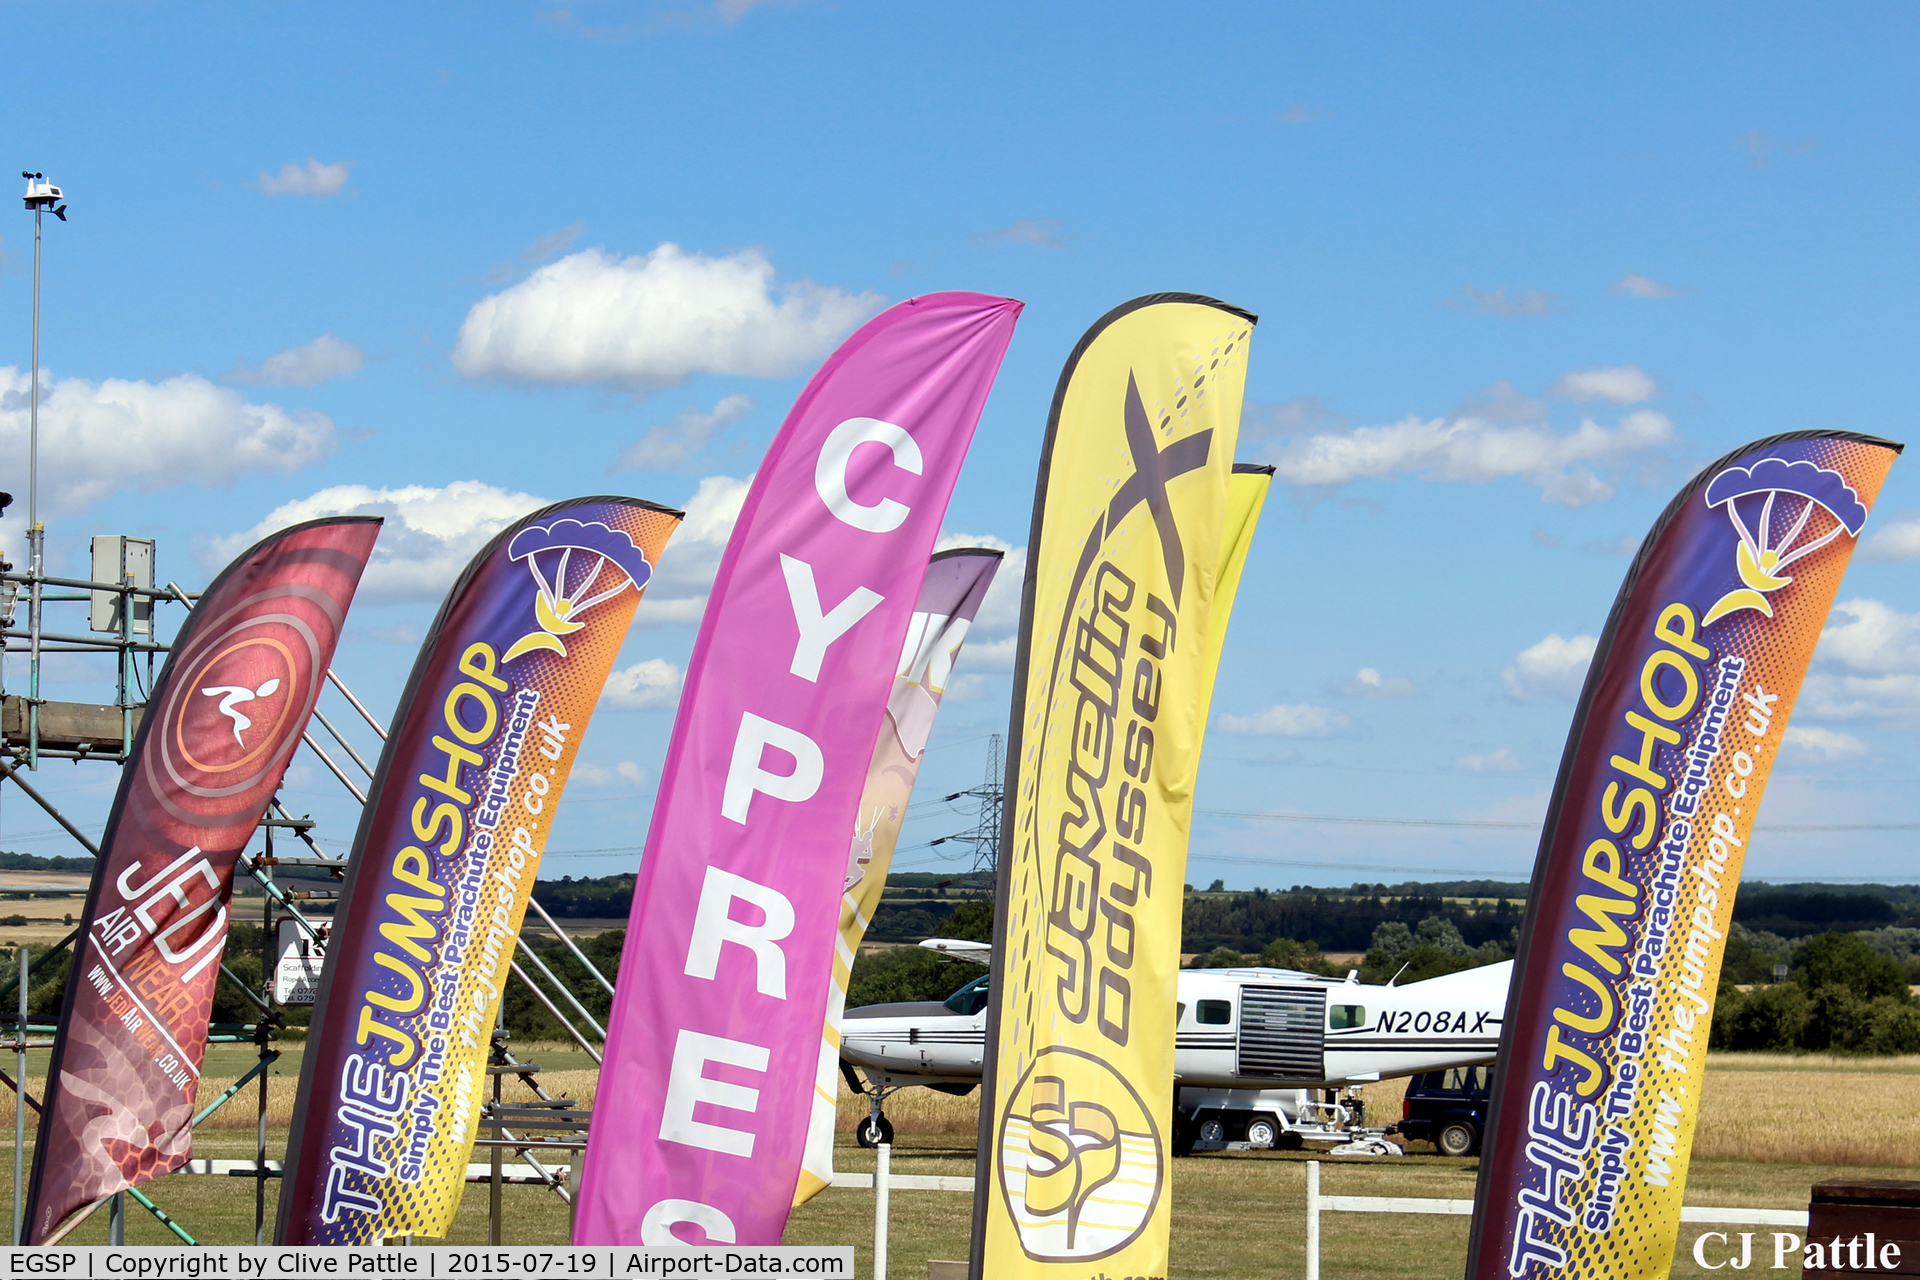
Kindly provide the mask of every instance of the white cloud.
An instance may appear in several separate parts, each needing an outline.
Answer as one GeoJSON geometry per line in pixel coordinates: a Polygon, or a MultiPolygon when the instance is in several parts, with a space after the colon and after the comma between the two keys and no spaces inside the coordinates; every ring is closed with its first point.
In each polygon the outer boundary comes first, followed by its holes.
{"type": "Polygon", "coordinates": [[[705,447],[717,431],[737,420],[754,406],[752,397],[745,394],[734,394],[721,398],[708,413],[693,408],[677,415],[668,423],[650,425],[646,435],[623,451],[611,470],[677,469],[688,464],[693,455],[705,447]]]}
{"type": "Polygon", "coordinates": [[[1830,763],[1867,757],[1872,753],[1866,743],[1848,734],[1822,728],[1805,726],[1789,726],[1785,732],[1782,743],[1783,749],[1803,759],[1824,763],[1830,763]]]}
{"type": "Polygon", "coordinates": [[[1589,541],[1582,548],[1586,553],[1607,556],[1632,556],[1637,552],[1644,539],[1632,534],[1619,534],[1615,538],[1589,541]]]}
{"type": "Polygon", "coordinates": [[[1892,720],[1911,723],[1920,712],[1920,613],[1904,614],[1879,600],[1860,598],[1836,603],[1813,656],[1816,669],[1804,682],[1796,707],[1797,717],[1820,720],[1892,720]]]}
{"type": "Polygon", "coordinates": [[[1521,651],[1501,672],[1501,681],[1509,697],[1518,702],[1573,698],[1578,693],[1597,645],[1596,637],[1583,635],[1567,638],[1552,632],[1540,642],[1521,651]]]}
{"type": "Polygon", "coordinates": [[[635,619],[637,625],[697,622],[703,611],[723,554],[750,487],[752,478],[740,479],[724,476],[705,477],[685,505],[686,516],[672,537],[646,590],[646,597],[635,619]]]}
{"type": "Polygon", "coordinates": [[[1245,716],[1223,715],[1218,719],[1216,727],[1221,732],[1234,735],[1267,736],[1314,739],[1338,736],[1348,731],[1352,725],[1348,716],[1332,709],[1306,704],[1280,704],[1245,716]]]}
{"type": "Polygon", "coordinates": [[[1875,561],[1898,561],[1920,558],[1920,515],[1907,514],[1882,525],[1862,542],[1857,553],[1859,559],[1875,561]]]}
{"type": "Polygon", "coordinates": [[[1614,489],[1590,470],[1591,466],[1621,463],[1632,455],[1668,444],[1677,433],[1673,423],[1658,411],[1640,410],[1625,415],[1615,427],[1604,426],[1589,418],[1573,431],[1556,431],[1539,423],[1501,421],[1498,406],[1469,406],[1454,415],[1430,419],[1411,416],[1391,425],[1319,433],[1269,448],[1267,455],[1281,481],[1298,486],[1329,486],[1412,471],[1435,479],[1480,482],[1515,476],[1539,487],[1544,500],[1575,507],[1611,498],[1614,489]]]}
{"type": "Polygon", "coordinates": [[[1828,720],[1895,720],[1911,723],[1920,710],[1920,674],[1900,673],[1872,676],[1842,676],[1817,671],[1806,678],[1795,708],[1796,714],[1808,718],[1828,720]]]}
{"type": "MultiPolygon", "coordinates": [[[[979,673],[963,673],[952,674],[942,696],[942,702],[961,702],[979,700],[994,692],[986,675],[979,673]]],[[[967,653],[971,653],[972,649],[965,649],[962,656],[963,663],[967,653]]]]}
{"type": "Polygon", "coordinates": [[[524,268],[546,263],[569,250],[585,230],[584,223],[577,222],[539,237],[515,259],[499,264],[488,273],[486,278],[489,283],[497,283],[511,278],[524,268]]]}
{"type": "Polygon", "coordinates": [[[313,387],[331,378],[349,375],[360,370],[365,365],[365,354],[362,348],[331,333],[324,333],[307,343],[282,350],[268,357],[257,366],[235,372],[231,377],[231,381],[253,384],[275,384],[313,387]]]}
{"type": "MultiPolygon", "coordinates": [[[[996,640],[987,640],[977,637],[970,631],[956,666],[970,669],[974,674],[1011,672],[1015,666],[1018,654],[1018,637],[1009,635],[996,640]]],[[[950,690],[945,696],[953,696],[950,690]]]]}
{"type": "Polygon", "coordinates": [[[621,710],[671,710],[677,705],[684,674],[679,667],[662,659],[652,658],[612,671],[600,699],[609,706],[621,710]]]}
{"type": "Polygon", "coordinates": [[[283,165],[277,176],[260,170],[258,181],[260,189],[269,196],[291,195],[325,198],[336,195],[348,180],[351,162],[343,160],[332,164],[324,164],[310,156],[303,165],[292,162],[283,165]]]}
{"type": "Polygon", "coordinates": [[[1422,691],[1409,680],[1403,677],[1385,677],[1376,668],[1361,668],[1356,675],[1339,686],[1337,691],[1346,696],[1375,699],[1407,698],[1421,696],[1422,691]]]}
{"type": "Polygon", "coordinates": [[[1837,664],[1868,675],[1920,672],[1920,614],[1903,614],[1878,600],[1862,598],[1835,603],[1815,652],[1815,660],[1837,664]]]}
{"type": "Polygon", "coordinates": [[[977,233],[973,238],[975,245],[1017,245],[1059,251],[1067,248],[1073,237],[1061,235],[1059,221],[1050,217],[1020,219],[1004,229],[977,233]]]}
{"type": "Polygon", "coordinates": [[[1277,117],[1280,121],[1293,124],[1306,123],[1325,118],[1329,113],[1311,108],[1301,103],[1295,103],[1280,112],[1277,117]]]}
{"type": "Polygon", "coordinates": [[[1469,755],[1456,758],[1454,764],[1456,768],[1479,773],[1511,773],[1520,771],[1522,767],[1521,761],[1511,749],[1504,747],[1486,755],[1469,755]]]}
{"type": "MultiPolygon", "coordinates": [[[[188,373],[160,381],[55,379],[43,372],[40,408],[40,490],[44,513],[71,513],[129,487],[150,490],[184,484],[221,485],[253,472],[292,472],[325,458],[332,450],[336,429],[328,415],[248,402],[237,392],[188,373]]],[[[23,478],[27,469],[30,386],[28,370],[0,366],[0,469],[23,478]]]]}
{"type": "Polygon", "coordinates": [[[1298,398],[1276,405],[1265,405],[1250,401],[1244,405],[1239,440],[1247,442],[1279,437],[1294,437],[1338,429],[1344,425],[1344,420],[1330,409],[1316,396],[1298,398]]]}
{"type": "Polygon", "coordinates": [[[576,759],[569,776],[570,781],[593,787],[601,787],[619,783],[636,786],[645,780],[645,771],[636,761],[620,761],[611,768],[576,759]]]}
{"type": "Polygon", "coordinates": [[[1550,389],[1550,394],[1578,401],[1604,400],[1619,405],[1628,405],[1650,400],[1658,394],[1658,387],[1654,380],[1637,366],[1628,365],[1572,371],[1557,380],[1550,389]]]}
{"type": "Polygon", "coordinates": [[[335,486],[277,508],[251,530],[211,543],[212,557],[223,563],[271,532],[305,521],[336,515],[375,515],[386,519],[358,591],[358,599],[366,603],[439,600],[463,568],[491,537],[515,520],[546,504],[546,500],[526,493],[511,492],[477,481],[458,481],[441,488],[416,486],[379,490],[362,485],[335,486]]]}
{"type": "Polygon", "coordinates": [[[1797,158],[1811,153],[1816,144],[1810,140],[1789,144],[1765,134],[1757,128],[1736,140],[1736,144],[1747,152],[1752,167],[1756,169],[1765,168],[1776,155],[1797,158]]]}
{"type": "Polygon", "coordinates": [[[1647,299],[1678,297],[1693,292],[1692,288],[1666,284],[1643,275],[1627,273],[1610,288],[1612,293],[1647,299]]]}
{"type": "Polygon", "coordinates": [[[884,298],[798,280],[775,288],[773,264],[759,248],[715,259],[664,242],[647,255],[620,258],[598,249],[585,250],[538,269],[524,281],[474,304],[462,325],[451,359],[462,375],[539,383],[613,383],[644,392],[672,385],[698,373],[759,377],[786,377],[820,357],[884,304],[884,298]]]}
{"type": "Polygon", "coordinates": [[[1454,308],[1510,317],[1544,315],[1553,312],[1555,305],[1554,294],[1538,291],[1528,291],[1509,294],[1504,286],[1489,292],[1470,286],[1463,286],[1459,292],[1445,301],[1454,308]]]}

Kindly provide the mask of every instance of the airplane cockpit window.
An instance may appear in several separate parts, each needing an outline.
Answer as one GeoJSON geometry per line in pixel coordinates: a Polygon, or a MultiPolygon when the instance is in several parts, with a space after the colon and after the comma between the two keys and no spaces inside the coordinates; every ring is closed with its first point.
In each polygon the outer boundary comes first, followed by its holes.
{"type": "Polygon", "coordinates": [[[1205,1025],[1230,1025],[1232,1021],[1232,1006],[1229,1000],[1201,1000],[1196,1002],[1196,1022],[1205,1025]]]}
{"type": "Polygon", "coordinates": [[[976,1014],[985,1007],[989,997],[990,974],[976,979],[949,996],[944,1004],[955,1013],[965,1016],[976,1014]]]}
{"type": "Polygon", "coordinates": [[[1367,1023],[1367,1011],[1364,1006],[1352,1005],[1331,1005],[1328,1011],[1330,1030],[1340,1030],[1366,1028],[1367,1023]]]}

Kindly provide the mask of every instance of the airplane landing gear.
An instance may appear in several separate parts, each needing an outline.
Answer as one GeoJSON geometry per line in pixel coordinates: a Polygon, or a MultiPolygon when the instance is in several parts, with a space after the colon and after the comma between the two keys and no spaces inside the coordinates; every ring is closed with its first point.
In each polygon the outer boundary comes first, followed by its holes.
{"type": "Polygon", "coordinates": [[[894,1129],[883,1113],[884,1100],[903,1086],[888,1087],[873,1082],[872,1076],[864,1086],[850,1066],[843,1061],[841,1065],[844,1077],[856,1091],[865,1093],[870,1098],[870,1115],[857,1124],[855,1134],[857,1144],[862,1148],[873,1149],[884,1143],[890,1145],[894,1138],[894,1129]]]}
{"type": "Polygon", "coordinates": [[[874,1104],[874,1114],[857,1125],[855,1133],[856,1141],[860,1147],[871,1149],[883,1144],[891,1145],[894,1137],[894,1128],[885,1116],[879,1113],[879,1102],[876,1097],[874,1104]]]}

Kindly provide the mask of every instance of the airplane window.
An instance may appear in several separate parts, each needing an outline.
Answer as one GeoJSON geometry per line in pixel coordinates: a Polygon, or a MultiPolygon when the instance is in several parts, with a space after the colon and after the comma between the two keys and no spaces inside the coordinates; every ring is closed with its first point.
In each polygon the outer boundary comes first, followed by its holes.
{"type": "Polygon", "coordinates": [[[1229,1025],[1232,1021],[1232,1007],[1230,1001],[1222,1000],[1201,1000],[1196,1003],[1196,1023],[1207,1025],[1229,1025]]]}
{"type": "Polygon", "coordinates": [[[1333,1030],[1364,1028],[1367,1024],[1367,1012],[1364,1006],[1350,1005],[1334,1005],[1329,1007],[1329,1028],[1333,1030]]]}
{"type": "Polygon", "coordinates": [[[956,1014],[971,1016],[985,1007],[990,993],[990,975],[985,975],[964,986],[944,1001],[945,1005],[956,1014]]]}

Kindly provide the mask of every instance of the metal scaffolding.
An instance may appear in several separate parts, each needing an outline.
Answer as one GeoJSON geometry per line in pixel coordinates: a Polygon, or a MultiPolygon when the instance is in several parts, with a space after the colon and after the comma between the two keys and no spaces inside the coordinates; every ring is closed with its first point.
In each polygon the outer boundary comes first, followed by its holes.
{"type": "MultiPolygon", "coordinates": [[[[196,598],[171,581],[156,590],[135,584],[6,571],[0,573],[0,631],[8,653],[26,654],[30,674],[26,696],[6,692],[6,667],[0,664],[0,784],[9,781],[92,857],[100,856],[96,841],[25,776],[47,758],[126,763],[153,679],[153,655],[168,652],[170,645],[132,631],[139,601],[193,607],[196,598]],[[112,705],[51,701],[41,696],[40,655],[51,652],[111,654],[117,671],[117,697],[112,705]],[[98,606],[101,594],[114,601],[114,632],[50,631],[41,623],[45,606],[98,606]],[[12,606],[24,586],[31,606],[27,626],[13,626],[12,606]]],[[[256,1044],[255,1065],[193,1116],[194,1127],[254,1086],[257,1138],[252,1161],[195,1160],[181,1172],[252,1178],[255,1183],[254,1243],[267,1241],[266,1181],[282,1176],[281,1161],[269,1159],[267,1124],[270,1070],[279,1059],[286,1012],[276,991],[277,935],[283,920],[323,946],[330,921],[312,909],[338,899],[339,888],[312,888],[312,878],[280,879],[277,870],[323,871],[335,885],[344,878],[349,861],[319,844],[311,816],[294,816],[277,796],[259,826],[260,846],[241,854],[235,867],[261,889],[262,973],[258,988],[241,980],[224,961],[220,972],[252,1007],[252,1021],[209,1024],[208,1044],[256,1044]]],[[[590,1115],[572,1099],[555,1097],[539,1083],[540,1065],[514,1057],[503,1019],[491,1044],[489,1071],[496,1084],[480,1120],[489,1162],[468,1167],[468,1182],[489,1182],[490,1240],[500,1240],[502,1185],[544,1185],[572,1208],[574,1178],[590,1115]],[[500,1084],[508,1075],[523,1080],[539,1102],[515,1105],[500,1099],[500,1084]],[[521,1163],[502,1163],[510,1151],[521,1163]]],[[[0,1070],[0,1084],[25,1098],[16,1118],[14,1239],[19,1241],[25,1177],[25,1108],[39,1111],[39,1102],[23,1087],[28,1052],[52,1049],[56,1027],[31,1019],[27,1003],[30,990],[79,938],[77,927],[55,946],[32,957],[21,947],[15,973],[0,988],[0,1007],[17,990],[17,1015],[0,1018],[0,1049],[16,1054],[15,1075],[0,1070]]],[[[606,1031],[549,963],[522,936],[512,973],[597,1066],[606,1031]]],[[[364,805],[375,768],[328,713],[317,706],[311,722],[332,741],[324,746],[309,728],[302,743],[356,801],[364,805]]],[[[123,1197],[130,1197],[182,1243],[197,1243],[190,1231],[137,1188],[110,1199],[111,1234],[118,1240],[124,1229],[123,1197]]],[[[611,982],[536,900],[529,906],[592,980],[611,995],[611,982]]],[[[383,742],[387,730],[335,672],[327,680],[349,709],[383,742]]],[[[85,897],[85,889],[0,883],[0,894],[85,897]]]]}

